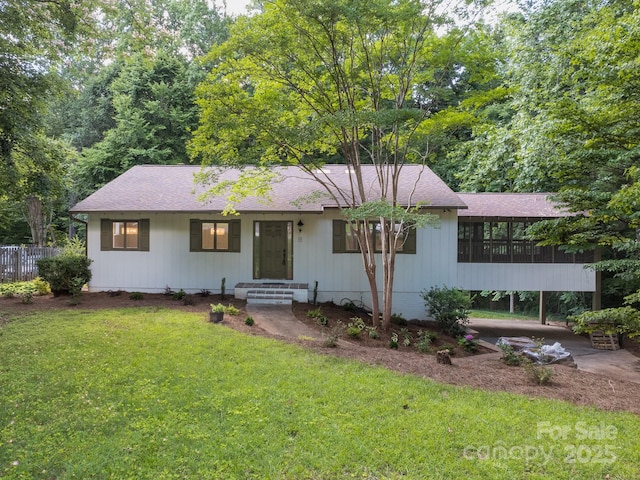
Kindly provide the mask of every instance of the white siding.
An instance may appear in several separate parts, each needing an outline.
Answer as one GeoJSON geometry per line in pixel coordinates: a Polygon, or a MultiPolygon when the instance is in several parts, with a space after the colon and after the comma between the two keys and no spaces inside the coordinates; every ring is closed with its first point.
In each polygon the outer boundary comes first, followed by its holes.
{"type": "MultiPolygon", "coordinates": [[[[336,211],[324,215],[264,214],[241,214],[242,244],[240,253],[215,252],[189,252],[189,219],[194,218],[217,220],[225,218],[218,215],[161,214],[91,215],[89,221],[88,249],[93,275],[90,285],[92,291],[119,290],[161,293],[168,286],[175,290],[182,288],[193,294],[204,288],[219,293],[222,277],[226,278],[226,292],[231,293],[236,282],[252,282],[253,262],[253,221],[258,220],[292,221],[294,225],[293,255],[294,273],[292,282],[309,283],[309,297],[313,295],[314,282],[318,281],[318,300],[340,302],[347,299],[371,305],[371,295],[360,255],[356,253],[332,253],[332,220],[339,217],[336,211]],[[100,251],[100,221],[102,217],[116,219],[150,218],[150,246],[148,252],[122,251],[100,251]],[[298,233],[298,219],[304,222],[302,233],[298,233]]],[[[455,211],[439,212],[441,225],[418,230],[416,238],[416,254],[397,254],[396,262],[393,312],[408,318],[424,318],[426,313],[420,292],[435,285],[457,287],[468,290],[595,291],[595,273],[580,264],[505,264],[457,263],[457,220],[455,211]]],[[[381,275],[382,266],[378,261],[378,279],[381,275]]]]}
{"type": "MultiPolygon", "coordinates": [[[[332,254],[332,219],[338,218],[338,212],[330,212],[325,215],[267,214],[241,214],[242,244],[240,253],[215,252],[189,252],[189,222],[190,218],[209,219],[224,219],[218,215],[154,214],[90,215],[88,230],[88,249],[93,276],[90,286],[91,291],[118,290],[149,292],[162,292],[166,286],[195,293],[204,288],[219,293],[222,278],[226,277],[226,291],[232,294],[235,283],[252,281],[253,249],[253,221],[258,220],[292,221],[294,225],[294,276],[292,282],[309,283],[309,296],[313,294],[314,282],[318,281],[318,300],[339,302],[346,298],[370,304],[370,294],[360,255],[356,253],[332,254]],[[100,251],[100,218],[121,219],[150,218],[150,252],[100,251]],[[300,219],[305,223],[300,234],[296,224],[300,219]]],[[[457,224],[455,211],[440,212],[441,220],[439,227],[428,227],[417,232],[416,254],[398,254],[396,258],[394,301],[393,311],[409,318],[425,318],[424,307],[420,292],[434,285],[455,285],[457,277],[456,261],[457,249],[457,224]]],[[[378,261],[379,277],[382,265],[378,261]]]]}
{"type": "Polygon", "coordinates": [[[596,283],[596,275],[594,271],[586,268],[583,264],[516,264],[458,263],[458,284],[460,288],[471,290],[505,290],[562,292],[567,291],[595,291],[596,283]]]}

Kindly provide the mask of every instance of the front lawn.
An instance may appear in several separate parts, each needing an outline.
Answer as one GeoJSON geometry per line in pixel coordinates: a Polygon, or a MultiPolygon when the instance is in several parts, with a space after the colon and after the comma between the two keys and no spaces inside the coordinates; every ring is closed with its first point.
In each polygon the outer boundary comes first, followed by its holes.
{"type": "Polygon", "coordinates": [[[443,478],[566,479],[640,478],[640,419],[633,414],[603,412],[559,402],[459,388],[311,352],[300,347],[241,333],[205,321],[205,315],[153,308],[119,310],[38,312],[0,326],[0,478],[87,478],[300,479],[373,478],[432,479],[443,478]]]}

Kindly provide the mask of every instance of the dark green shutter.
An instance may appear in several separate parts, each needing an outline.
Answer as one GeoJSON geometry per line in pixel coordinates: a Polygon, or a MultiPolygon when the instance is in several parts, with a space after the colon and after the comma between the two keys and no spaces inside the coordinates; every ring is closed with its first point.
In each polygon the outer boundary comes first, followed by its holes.
{"type": "Polygon", "coordinates": [[[190,219],[190,251],[195,252],[202,251],[202,224],[200,220],[194,219],[190,219]]]}
{"type": "Polygon", "coordinates": [[[230,252],[241,252],[241,224],[239,220],[231,221],[229,223],[230,238],[229,249],[230,252]]]}
{"type": "Polygon", "coordinates": [[[150,223],[149,219],[142,219],[138,221],[139,231],[139,239],[138,250],[143,251],[149,251],[150,247],[150,223]]]}
{"type": "Polygon", "coordinates": [[[333,253],[343,253],[345,250],[345,221],[341,220],[333,220],[333,253]]]}
{"type": "Polygon", "coordinates": [[[402,253],[412,254],[416,254],[416,228],[410,228],[407,234],[407,237],[404,244],[403,248],[402,253]]]}
{"type": "Polygon", "coordinates": [[[101,240],[100,247],[101,251],[113,250],[113,222],[108,219],[101,219],[101,224],[100,236],[101,240]]]}

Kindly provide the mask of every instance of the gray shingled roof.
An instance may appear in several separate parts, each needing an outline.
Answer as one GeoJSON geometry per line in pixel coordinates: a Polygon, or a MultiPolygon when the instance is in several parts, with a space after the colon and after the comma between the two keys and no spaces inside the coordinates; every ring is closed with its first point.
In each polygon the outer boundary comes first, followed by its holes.
{"type": "Polygon", "coordinates": [[[493,217],[516,218],[554,218],[572,215],[565,210],[557,208],[555,203],[549,199],[549,193],[457,193],[458,196],[469,208],[460,214],[461,217],[493,217]]]}
{"type": "MultiPolygon", "coordinates": [[[[71,213],[108,212],[211,212],[222,211],[228,203],[223,197],[210,198],[205,204],[198,200],[198,194],[205,190],[201,185],[194,185],[194,175],[200,171],[200,167],[180,165],[169,166],[145,165],[132,168],[71,208],[71,213]]],[[[256,197],[249,197],[235,204],[237,212],[276,212],[291,211],[302,212],[321,212],[326,208],[337,208],[335,202],[325,194],[321,195],[322,189],[308,174],[296,167],[276,167],[280,180],[272,184],[271,201],[256,197]]],[[[430,208],[466,208],[465,203],[436,175],[429,168],[416,165],[406,165],[402,169],[399,185],[400,196],[399,203],[405,205],[423,202],[430,208]]],[[[325,165],[322,169],[339,190],[350,191],[348,187],[350,175],[345,165],[325,165]]],[[[379,191],[375,171],[372,166],[365,166],[363,170],[368,192],[373,193],[379,191]]],[[[233,181],[239,174],[238,170],[229,169],[221,173],[219,178],[233,181]]]]}

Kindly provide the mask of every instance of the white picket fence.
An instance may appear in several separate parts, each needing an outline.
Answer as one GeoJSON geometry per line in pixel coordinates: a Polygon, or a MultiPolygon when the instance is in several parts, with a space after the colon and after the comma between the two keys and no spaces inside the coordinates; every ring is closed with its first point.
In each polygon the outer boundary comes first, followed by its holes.
{"type": "Polygon", "coordinates": [[[38,270],[37,261],[42,258],[52,257],[58,254],[59,250],[54,247],[16,246],[0,246],[0,283],[31,280],[38,276],[38,270]]]}

